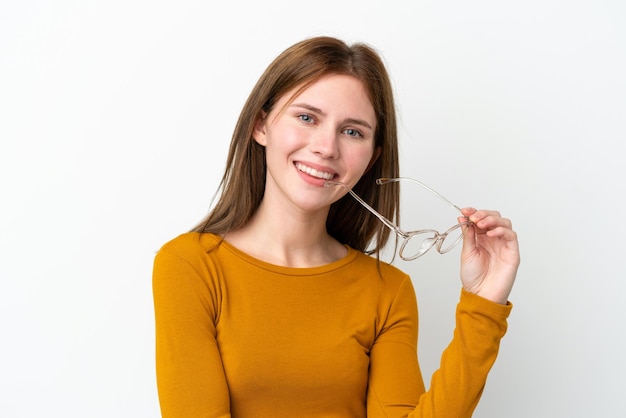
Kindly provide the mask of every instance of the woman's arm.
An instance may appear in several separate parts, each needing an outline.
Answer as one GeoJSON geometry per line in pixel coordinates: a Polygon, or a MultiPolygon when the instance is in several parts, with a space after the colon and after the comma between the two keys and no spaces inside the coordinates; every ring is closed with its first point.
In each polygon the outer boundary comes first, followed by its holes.
{"type": "Polygon", "coordinates": [[[518,242],[510,221],[494,211],[465,208],[460,222],[470,219],[474,225],[466,227],[461,254],[461,277],[463,289],[456,313],[456,326],[453,339],[442,355],[440,367],[433,375],[429,390],[425,392],[419,371],[415,347],[406,337],[406,330],[415,328],[415,345],[417,340],[417,325],[412,326],[411,322],[417,323],[417,313],[413,303],[414,293],[407,290],[399,294],[390,311],[389,326],[379,336],[371,352],[370,383],[368,397],[368,417],[471,417],[483,391],[487,376],[497,356],[500,342],[506,331],[511,305],[508,300],[516,275],[520,260],[518,242]]]}
{"type": "Polygon", "coordinates": [[[413,290],[408,280],[392,307],[384,331],[378,337],[370,353],[370,372],[368,394],[368,418],[415,417],[439,417],[462,418],[471,416],[482,394],[488,374],[497,356],[500,341],[506,331],[506,320],[511,309],[511,304],[503,305],[492,302],[463,290],[456,312],[456,326],[453,339],[442,355],[439,369],[433,374],[429,390],[425,391],[418,363],[416,346],[417,334],[417,315],[413,290]],[[415,335],[410,337],[406,331],[415,329],[415,335]]]}
{"type": "Polygon", "coordinates": [[[217,316],[216,299],[211,283],[198,272],[196,268],[178,255],[162,249],[155,258],[153,274],[153,288],[156,328],[156,366],[158,393],[163,418],[223,418],[230,417],[230,405],[228,389],[220,355],[217,345],[215,324],[217,316]]]}

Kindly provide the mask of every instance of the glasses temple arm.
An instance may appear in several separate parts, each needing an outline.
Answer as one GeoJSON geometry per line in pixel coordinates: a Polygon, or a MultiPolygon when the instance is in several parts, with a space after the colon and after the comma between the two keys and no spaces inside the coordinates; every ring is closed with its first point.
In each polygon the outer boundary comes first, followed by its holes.
{"type": "Polygon", "coordinates": [[[453,208],[459,210],[457,211],[462,212],[460,208],[442,195],[422,182],[412,178],[406,177],[400,177],[396,178],[380,178],[376,180],[376,184],[381,185],[393,182],[398,182],[402,180],[408,180],[414,182],[418,184],[434,195],[442,200],[448,204],[453,208]]]}
{"type": "Polygon", "coordinates": [[[399,235],[405,238],[409,235],[400,229],[388,219],[374,209],[354,192],[350,189],[343,183],[339,182],[325,181],[325,187],[328,187],[332,185],[337,185],[341,186],[347,190],[350,195],[369,211],[374,215],[386,226],[399,235]]]}

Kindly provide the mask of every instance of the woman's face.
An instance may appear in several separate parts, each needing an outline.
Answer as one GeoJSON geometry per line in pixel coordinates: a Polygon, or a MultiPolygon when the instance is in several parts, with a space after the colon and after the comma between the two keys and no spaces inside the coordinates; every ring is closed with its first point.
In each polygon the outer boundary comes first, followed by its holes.
{"type": "Polygon", "coordinates": [[[378,152],[375,148],[376,115],[361,80],[347,75],[332,74],[323,77],[294,97],[297,88],[281,97],[268,115],[255,125],[254,139],[266,148],[267,175],[265,197],[281,204],[294,205],[302,210],[309,211],[325,208],[345,194],[343,188],[325,188],[324,184],[326,180],[340,181],[352,188],[377,156],[378,152]]]}

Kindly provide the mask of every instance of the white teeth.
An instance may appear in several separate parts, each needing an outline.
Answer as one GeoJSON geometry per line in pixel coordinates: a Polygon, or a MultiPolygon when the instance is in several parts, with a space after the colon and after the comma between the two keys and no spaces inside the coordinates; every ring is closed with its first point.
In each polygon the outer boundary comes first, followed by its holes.
{"type": "Polygon", "coordinates": [[[335,176],[331,173],[322,172],[307,166],[306,166],[301,163],[296,163],[296,168],[300,171],[321,179],[329,180],[335,176]]]}

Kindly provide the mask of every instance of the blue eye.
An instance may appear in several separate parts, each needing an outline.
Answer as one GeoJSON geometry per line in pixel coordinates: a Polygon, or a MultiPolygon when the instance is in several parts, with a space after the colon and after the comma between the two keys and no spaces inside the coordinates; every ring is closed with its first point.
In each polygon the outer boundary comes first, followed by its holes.
{"type": "Polygon", "coordinates": [[[312,123],[313,121],[313,119],[311,115],[307,114],[300,114],[302,115],[298,115],[299,119],[304,122],[307,123],[312,123]]]}
{"type": "Polygon", "coordinates": [[[363,135],[360,131],[353,129],[348,128],[350,129],[345,129],[344,132],[349,136],[360,138],[364,137],[363,136],[363,135]]]}

